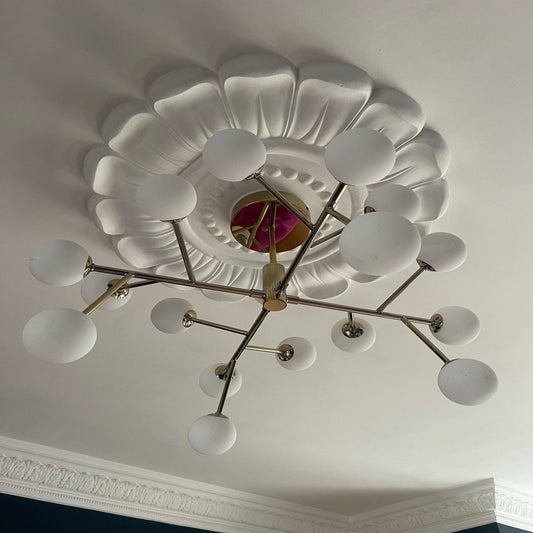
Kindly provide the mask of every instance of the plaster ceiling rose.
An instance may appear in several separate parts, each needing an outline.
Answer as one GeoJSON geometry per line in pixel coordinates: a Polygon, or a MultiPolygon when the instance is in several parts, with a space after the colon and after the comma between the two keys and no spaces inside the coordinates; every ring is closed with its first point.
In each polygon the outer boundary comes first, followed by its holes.
{"type": "MultiPolygon", "coordinates": [[[[196,277],[200,281],[242,287],[261,288],[261,271],[265,257],[238,243],[230,232],[232,207],[243,197],[263,189],[255,180],[236,183],[221,180],[206,171],[201,154],[206,141],[217,131],[232,128],[248,130],[262,139],[267,149],[267,159],[264,174],[276,188],[299,198],[308,206],[312,220],[321,212],[338,182],[323,165],[324,148],[338,133],[356,128],[373,129],[387,136],[395,146],[396,162],[390,173],[380,183],[364,186],[352,186],[339,202],[339,210],[352,219],[363,212],[366,195],[388,184],[404,185],[414,191],[420,200],[420,209],[413,221],[422,236],[428,232],[432,221],[443,215],[448,203],[448,184],[444,176],[449,164],[449,153],[445,142],[438,133],[424,128],[425,117],[419,105],[407,95],[389,88],[374,88],[369,74],[352,65],[327,61],[312,62],[297,68],[281,56],[261,54],[239,56],[224,63],[218,73],[199,67],[188,67],[173,71],[155,80],[149,88],[146,101],[129,101],[116,106],[103,122],[102,135],[106,145],[95,146],[87,154],[84,165],[85,178],[95,193],[89,201],[90,217],[101,230],[112,237],[113,246],[121,259],[134,268],[149,269],[159,274],[182,277],[186,272],[171,224],[150,218],[140,212],[135,200],[137,188],[156,174],[179,174],[195,187],[199,207],[181,224],[196,277]]],[[[347,290],[351,282],[369,282],[378,278],[358,271],[344,261],[339,252],[338,238],[309,250],[291,282],[290,291],[319,299],[335,297],[347,290]]],[[[317,239],[342,228],[343,224],[333,219],[325,223],[317,239]]],[[[226,301],[239,301],[242,296],[204,291],[208,297],[226,301]]],[[[288,267],[297,250],[278,253],[278,262],[288,267]]]]}

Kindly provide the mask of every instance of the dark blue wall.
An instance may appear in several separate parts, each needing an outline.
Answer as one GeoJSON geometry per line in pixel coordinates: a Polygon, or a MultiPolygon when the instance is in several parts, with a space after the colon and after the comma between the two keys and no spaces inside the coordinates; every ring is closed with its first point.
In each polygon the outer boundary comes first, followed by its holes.
{"type": "Polygon", "coordinates": [[[467,530],[463,530],[456,533],[526,533],[525,530],[513,528],[511,527],[499,524],[494,523],[492,524],[486,525],[473,528],[467,530]]]}
{"type": "MultiPolygon", "coordinates": [[[[26,533],[30,532],[49,533],[141,533],[212,533],[205,530],[195,529],[117,515],[12,496],[0,493],[0,530],[4,533],[26,533]]],[[[494,523],[462,531],[456,533],[527,533],[523,530],[494,523]]]]}
{"type": "Polygon", "coordinates": [[[136,533],[204,533],[207,531],[202,530],[127,517],[29,499],[0,494],[0,530],[4,533],[136,533]]]}

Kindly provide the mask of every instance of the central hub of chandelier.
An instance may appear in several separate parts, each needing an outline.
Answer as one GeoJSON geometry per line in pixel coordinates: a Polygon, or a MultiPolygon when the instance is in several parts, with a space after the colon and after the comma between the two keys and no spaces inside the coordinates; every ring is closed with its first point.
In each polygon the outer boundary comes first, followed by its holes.
{"type": "Polygon", "coordinates": [[[98,227],[112,236],[116,251],[133,269],[96,265],[81,246],[61,239],[40,246],[30,258],[29,269],[38,280],[54,285],[69,285],[82,280],[81,295],[89,305],[84,310],[58,309],[43,311],[30,319],[23,330],[23,342],[30,355],[57,363],[67,363],[85,356],[96,343],[96,328],[88,315],[96,309],[116,309],[127,303],[138,287],[156,283],[198,289],[210,298],[229,302],[248,297],[262,301],[262,308],[247,330],[201,318],[190,301],[169,297],[152,308],[151,319],[156,329],[173,335],[197,325],[217,328],[243,337],[229,361],[212,364],[200,375],[200,387],[208,396],[220,398],[216,411],[198,419],[189,430],[189,443],[198,452],[214,455],[230,450],[236,439],[236,426],[223,412],[227,398],[238,392],[243,380],[235,366],[245,351],[269,352],[287,370],[307,370],[317,358],[315,347],[304,337],[290,337],[269,348],[250,343],[269,313],[294,305],[327,309],[343,315],[331,327],[332,344],[344,353],[355,354],[371,349],[376,337],[373,325],[359,316],[400,321],[443,361],[437,382],[446,398],[463,405],[475,405],[489,399],[497,389],[497,376],[487,364],[473,359],[451,359],[414,324],[422,324],[438,342],[455,345],[471,342],[479,333],[479,320],[473,312],[457,306],[438,309],[429,317],[385,311],[419,275],[453,270],[465,262],[466,248],[460,237],[447,233],[430,233],[430,222],[444,213],[448,197],[447,183],[442,177],[448,163],[447,149],[440,135],[425,129],[421,108],[407,96],[390,89],[374,89],[367,74],[353,66],[323,61],[302,66],[297,76],[291,64],[273,55],[237,57],[223,66],[218,77],[200,68],[178,70],[155,81],[148,94],[153,110],[137,102],[121,105],[109,115],[102,132],[110,148],[96,147],[85,160],[85,176],[98,195],[89,202],[89,210],[98,227]],[[413,266],[417,268],[394,292],[373,309],[339,304],[325,300],[346,291],[350,282],[370,282],[413,266]]]}

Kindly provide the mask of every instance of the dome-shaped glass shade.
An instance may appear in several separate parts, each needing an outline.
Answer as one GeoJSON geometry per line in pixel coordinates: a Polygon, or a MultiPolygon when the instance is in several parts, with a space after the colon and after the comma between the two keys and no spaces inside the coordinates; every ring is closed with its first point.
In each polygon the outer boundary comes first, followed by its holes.
{"type": "Polygon", "coordinates": [[[88,353],[93,347],[96,341],[97,335],[96,327],[90,318],[81,312],[73,309],[63,308],[45,310],[33,316],[25,325],[22,336],[23,344],[28,353],[38,358],[54,363],[61,364],[76,361],[88,353]]]}
{"type": "Polygon", "coordinates": [[[344,352],[353,353],[361,353],[367,351],[374,345],[376,338],[376,333],[374,328],[368,321],[359,318],[352,324],[346,319],[336,322],[331,331],[331,338],[334,345],[344,352]]]}
{"type": "Polygon", "coordinates": [[[224,453],[232,447],[236,440],[237,433],[236,428],[232,421],[224,415],[210,414],[197,419],[192,425],[188,434],[188,440],[193,449],[200,453],[208,455],[219,455],[224,453]]]}
{"type": "Polygon", "coordinates": [[[317,355],[316,349],[312,343],[305,338],[295,337],[291,337],[283,340],[278,347],[278,349],[283,349],[287,345],[292,346],[292,357],[286,361],[277,358],[278,363],[286,369],[298,371],[307,369],[313,365],[316,359],[317,355]]]}
{"type": "Polygon", "coordinates": [[[414,262],[419,252],[421,240],[416,227],[408,220],[398,215],[384,212],[376,212],[358,216],[344,228],[339,240],[339,247],[342,258],[351,266],[362,273],[376,276],[394,273],[402,270],[414,262]]]}
{"type": "Polygon", "coordinates": [[[255,135],[248,131],[240,129],[226,129],[218,132],[208,139],[204,147],[202,156],[205,167],[213,175],[223,180],[233,182],[240,181],[251,175],[264,165],[266,160],[266,149],[262,141],[255,135]]]}
{"type": "MultiPolygon", "coordinates": [[[[217,368],[225,366],[227,365],[224,363],[217,363],[206,368],[201,374],[199,380],[199,384],[202,391],[208,396],[215,398],[219,398],[225,385],[225,380],[220,378],[216,373],[217,368]]],[[[230,385],[229,385],[227,397],[230,397],[236,394],[240,389],[242,385],[242,375],[236,370],[234,370],[230,385]]]]}
{"type": "Polygon", "coordinates": [[[476,405],[484,402],[491,398],[496,392],[498,385],[498,380],[494,371],[487,365],[481,361],[470,359],[455,359],[444,365],[440,371],[438,377],[438,385],[441,391],[449,400],[462,405],[476,405]]]}
{"type": "Polygon", "coordinates": [[[338,134],[326,147],[324,157],[325,165],[331,174],[339,181],[348,185],[366,185],[378,182],[389,174],[395,163],[396,156],[393,144],[385,135],[370,129],[357,128],[338,134]]]}
{"type": "MultiPolygon", "coordinates": [[[[83,299],[87,304],[91,304],[93,302],[106,291],[108,290],[110,283],[120,278],[115,275],[96,273],[92,273],[84,279],[81,284],[81,295],[83,299]]],[[[118,298],[110,297],[100,304],[98,309],[103,310],[114,310],[119,308],[126,304],[131,299],[132,291],[128,291],[124,296],[118,298]]]]}
{"type": "Polygon", "coordinates": [[[480,329],[480,321],[476,314],[468,309],[458,306],[450,306],[438,309],[433,316],[440,315],[443,324],[435,328],[430,325],[430,330],[435,338],[441,342],[450,345],[464,345],[474,340],[479,335],[480,329]]]}
{"type": "Polygon", "coordinates": [[[139,208],[143,213],[156,220],[173,220],[187,217],[195,208],[197,200],[197,195],[193,185],[181,177],[174,174],[167,175],[158,175],[151,178],[142,183],[137,190],[136,197],[139,208]]]}
{"type": "Polygon", "coordinates": [[[380,212],[387,212],[399,215],[411,221],[415,220],[419,213],[421,205],[420,199],[414,191],[407,187],[396,184],[385,184],[371,191],[364,202],[365,208],[371,208],[375,211],[380,212]]]}
{"type": "Polygon", "coordinates": [[[463,264],[467,256],[466,245],[460,238],[452,234],[443,232],[437,232],[426,235],[422,238],[421,247],[418,260],[430,266],[434,271],[441,272],[451,271],[457,268],[463,264]]]}
{"type": "Polygon", "coordinates": [[[154,325],[159,331],[170,334],[174,334],[179,333],[187,329],[183,324],[183,318],[186,313],[193,310],[193,305],[186,300],[178,298],[168,298],[157,303],[153,308],[151,314],[151,320],[154,325]]]}
{"type": "Polygon", "coordinates": [[[66,286],[74,284],[82,280],[83,278],[89,256],[88,252],[83,248],[74,242],[66,240],[55,240],[40,244],[30,256],[28,262],[29,269],[32,275],[38,280],[44,283],[55,286],[66,286]]]}

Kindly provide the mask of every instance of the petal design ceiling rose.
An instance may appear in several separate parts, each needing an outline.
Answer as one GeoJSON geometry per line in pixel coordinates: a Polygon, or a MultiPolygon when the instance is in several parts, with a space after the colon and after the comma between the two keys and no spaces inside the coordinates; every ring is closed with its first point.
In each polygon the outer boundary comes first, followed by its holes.
{"type": "MultiPolygon", "coordinates": [[[[264,256],[239,244],[231,235],[230,218],[232,207],[240,198],[261,189],[255,181],[232,183],[222,181],[207,172],[200,157],[205,141],[217,131],[231,127],[246,129],[262,138],[267,148],[265,174],[276,188],[294,194],[307,205],[313,219],[322,210],[337,183],[323,165],[323,148],[340,132],[354,128],[372,128],[388,136],[396,148],[396,163],[390,174],[379,183],[365,187],[350,187],[339,203],[339,210],[351,218],[361,213],[368,190],[390,183],[405,185],[416,192],[422,205],[415,223],[422,235],[429,231],[431,222],[444,214],[449,200],[448,184],[443,177],[449,165],[449,151],[440,134],[424,129],[425,117],[419,105],[405,94],[388,88],[373,89],[370,75],[353,65],[323,61],[309,63],[298,69],[283,57],[267,54],[237,56],[223,64],[218,74],[200,67],[189,67],[173,71],[155,80],[148,90],[147,101],[129,101],[118,105],[103,122],[102,135],[107,146],[96,146],[85,156],[84,177],[95,193],[89,201],[90,216],[99,229],[110,236],[119,257],[133,267],[173,276],[185,276],[185,269],[170,223],[153,220],[140,213],[135,203],[136,187],[155,174],[177,173],[195,186],[199,200],[197,208],[182,225],[197,280],[227,285],[260,288],[264,256]]],[[[379,278],[357,272],[340,258],[338,240],[334,239],[309,251],[293,279],[289,291],[302,293],[312,298],[331,298],[347,290],[351,281],[365,283],[379,278]]],[[[325,224],[318,238],[343,227],[333,219],[325,224]]],[[[297,252],[293,250],[278,254],[278,261],[287,266],[297,252]]],[[[235,301],[241,297],[205,291],[207,297],[235,301]]]]}

